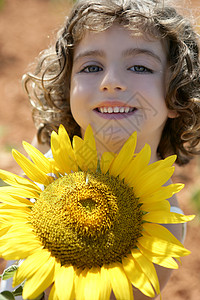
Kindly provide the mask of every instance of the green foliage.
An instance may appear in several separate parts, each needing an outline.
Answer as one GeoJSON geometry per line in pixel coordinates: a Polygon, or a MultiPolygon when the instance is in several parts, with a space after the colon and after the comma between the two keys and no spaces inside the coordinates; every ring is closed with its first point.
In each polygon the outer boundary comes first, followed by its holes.
{"type": "Polygon", "coordinates": [[[49,0],[55,4],[59,4],[62,3],[60,4],[64,3],[62,4],[67,3],[72,4],[76,2],[78,0],[49,0]]]}
{"type": "MultiPolygon", "coordinates": [[[[5,0],[0,0],[0,10],[3,9],[5,2],[5,0]]],[[[0,298],[0,300],[1,300],[1,299],[0,298]]]]}
{"type": "Polygon", "coordinates": [[[192,202],[193,202],[195,206],[198,211],[199,215],[200,213],[200,189],[199,189],[195,191],[192,196],[192,202]]]}

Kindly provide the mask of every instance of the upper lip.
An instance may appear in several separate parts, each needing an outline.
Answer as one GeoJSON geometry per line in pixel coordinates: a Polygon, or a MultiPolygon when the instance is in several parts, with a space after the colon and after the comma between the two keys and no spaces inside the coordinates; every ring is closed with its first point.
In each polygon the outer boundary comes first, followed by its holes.
{"type": "Polygon", "coordinates": [[[108,101],[104,101],[99,103],[95,108],[106,107],[132,107],[134,106],[127,104],[129,103],[124,103],[120,101],[116,100],[110,101],[110,100],[108,101]]]}

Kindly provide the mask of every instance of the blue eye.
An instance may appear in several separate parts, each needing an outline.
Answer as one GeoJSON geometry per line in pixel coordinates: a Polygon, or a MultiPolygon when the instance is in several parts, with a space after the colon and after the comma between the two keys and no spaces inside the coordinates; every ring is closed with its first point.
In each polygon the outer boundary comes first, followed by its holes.
{"type": "Polygon", "coordinates": [[[94,73],[104,70],[100,67],[95,65],[91,65],[86,67],[82,70],[81,71],[81,72],[90,73],[94,73]]]}
{"type": "Polygon", "coordinates": [[[135,65],[130,68],[128,69],[132,71],[133,71],[137,73],[152,73],[154,72],[150,69],[141,65],[135,65]]]}

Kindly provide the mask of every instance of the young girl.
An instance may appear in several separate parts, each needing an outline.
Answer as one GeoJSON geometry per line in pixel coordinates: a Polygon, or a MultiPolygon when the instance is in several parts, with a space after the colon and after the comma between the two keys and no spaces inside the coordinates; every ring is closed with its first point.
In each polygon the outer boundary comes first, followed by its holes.
{"type": "MultiPolygon", "coordinates": [[[[104,151],[117,152],[133,131],[137,131],[138,137],[137,152],[147,143],[151,146],[152,154],[151,163],[172,154],[177,154],[177,164],[182,165],[187,164],[194,155],[199,153],[197,148],[200,138],[200,73],[199,50],[197,42],[197,36],[194,32],[190,23],[165,1],[151,0],[83,0],[76,3],[64,26],[58,33],[56,44],[42,53],[39,58],[37,67],[34,73],[29,73],[24,76],[23,82],[29,96],[33,111],[33,119],[37,129],[37,137],[36,146],[46,153],[49,146],[51,131],[57,129],[61,123],[65,126],[71,138],[76,135],[82,136],[88,124],[92,126],[96,139],[97,148],[100,156],[104,151]]],[[[170,277],[171,270],[158,267],[157,271],[162,289],[170,277]]],[[[181,225],[172,225],[167,227],[179,240],[183,240],[183,231],[181,225]]],[[[176,198],[172,197],[169,201],[173,211],[180,212],[176,198]]],[[[134,288],[134,296],[136,300],[149,299],[134,288]]]]}

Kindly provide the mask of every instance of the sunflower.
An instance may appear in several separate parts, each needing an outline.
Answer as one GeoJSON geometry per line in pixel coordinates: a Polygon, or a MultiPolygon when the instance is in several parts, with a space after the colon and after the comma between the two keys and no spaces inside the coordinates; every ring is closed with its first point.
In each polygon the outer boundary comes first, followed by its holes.
{"type": "Polygon", "coordinates": [[[0,178],[9,185],[0,188],[0,218],[1,222],[0,237],[0,254],[7,260],[15,260],[24,259],[13,277],[13,287],[25,281],[23,292],[23,299],[34,299],[52,284],[49,299],[60,300],[74,299],[79,300],[109,300],[112,289],[117,299],[133,299],[132,285],[149,297],[153,297],[160,292],[159,284],[154,264],[173,269],[179,268],[176,260],[190,253],[162,224],[173,223],[181,223],[191,220],[194,216],[186,216],[170,212],[170,205],[167,199],[182,189],[183,184],[171,184],[167,186],[163,186],[173,174],[174,169],[173,164],[176,158],[172,156],[149,165],[151,153],[149,145],[145,145],[139,153],[135,154],[137,135],[133,133],[117,155],[106,151],[98,161],[95,140],[90,125],[86,130],[84,139],[74,136],[72,146],[68,135],[62,124],[57,133],[53,132],[51,136],[51,147],[53,158],[47,158],[31,145],[24,141],[23,145],[31,160],[14,149],[12,155],[29,179],[18,176],[6,171],[0,170],[0,178]]]}

